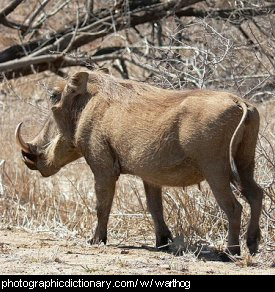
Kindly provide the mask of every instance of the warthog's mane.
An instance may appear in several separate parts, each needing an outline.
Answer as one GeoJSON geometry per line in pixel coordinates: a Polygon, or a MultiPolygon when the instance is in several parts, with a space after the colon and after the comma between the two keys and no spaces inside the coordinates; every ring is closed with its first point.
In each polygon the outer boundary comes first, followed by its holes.
{"type": "Polygon", "coordinates": [[[160,101],[162,96],[167,96],[166,103],[168,99],[175,100],[176,95],[178,98],[178,93],[184,93],[181,91],[171,90],[167,90],[163,89],[141,82],[130,80],[123,80],[110,75],[105,74],[97,72],[90,73],[88,83],[97,90],[104,99],[109,102],[116,102],[124,104],[124,105],[133,102],[139,102],[139,104],[143,100],[147,102],[152,101],[160,101]]]}

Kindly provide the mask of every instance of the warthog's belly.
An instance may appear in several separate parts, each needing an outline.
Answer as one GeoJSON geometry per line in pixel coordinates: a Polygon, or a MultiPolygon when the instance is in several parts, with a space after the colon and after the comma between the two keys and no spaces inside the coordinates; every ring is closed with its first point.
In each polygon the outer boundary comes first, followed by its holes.
{"type": "Polygon", "coordinates": [[[165,186],[175,186],[182,187],[191,185],[196,184],[204,180],[203,176],[198,167],[190,160],[186,159],[180,163],[176,165],[171,165],[167,166],[159,164],[151,165],[143,165],[143,167],[138,167],[135,169],[122,169],[122,173],[127,173],[138,176],[149,183],[156,185],[165,186]]]}

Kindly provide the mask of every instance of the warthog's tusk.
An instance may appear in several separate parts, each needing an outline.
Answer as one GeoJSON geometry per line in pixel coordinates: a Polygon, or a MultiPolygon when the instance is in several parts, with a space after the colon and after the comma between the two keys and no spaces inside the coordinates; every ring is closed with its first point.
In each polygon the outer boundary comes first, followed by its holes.
{"type": "Polygon", "coordinates": [[[35,162],[34,162],[25,156],[23,154],[23,161],[31,165],[35,165],[35,162]]]}
{"type": "Polygon", "coordinates": [[[17,144],[18,144],[23,151],[27,153],[31,153],[29,145],[25,142],[24,141],[21,136],[20,131],[21,127],[23,123],[22,122],[18,124],[15,131],[15,136],[17,144]]]}

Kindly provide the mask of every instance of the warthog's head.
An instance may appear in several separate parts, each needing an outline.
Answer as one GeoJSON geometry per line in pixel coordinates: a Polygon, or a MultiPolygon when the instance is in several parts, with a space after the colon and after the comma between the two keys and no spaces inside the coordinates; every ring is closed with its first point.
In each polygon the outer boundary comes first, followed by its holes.
{"type": "Polygon", "coordinates": [[[81,157],[74,140],[76,125],[79,114],[89,99],[90,94],[87,91],[87,83],[89,74],[86,72],[79,72],[74,75],[66,82],[61,83],[56,87],[54,88],[50,98],[52,106],[51,108],[52,113],[41,130],[32,141],[25,142],[20,133],[22,122],[18,125],[15,132],[16,140],[21,149],[22,157],[24,162],[29,169],[38,170],[42,176],[47,177],[56,173],[65,165],[81,157]]]}

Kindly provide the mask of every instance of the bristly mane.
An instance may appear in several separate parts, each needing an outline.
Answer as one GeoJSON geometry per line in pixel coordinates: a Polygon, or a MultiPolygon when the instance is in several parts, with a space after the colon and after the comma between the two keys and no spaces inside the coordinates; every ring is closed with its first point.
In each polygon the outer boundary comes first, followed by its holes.
{"type": "Polygon", "coordinates": [[[161,94],[165,92],[170,94],[174,91],[170,90],[166,90],[159,88],[140,82],[129,80],[123,80],[112,76],[108,74],[104,74],[100,72],[96,71],[91,73],[90,73],[89,77],[88,82],[91,86],[95,87],[98,92],[109,102],[118,102],[124,104],[133,101],[139,100],[146,97],[150,97],[150,99],[154,98],[159,99],[161,94]]]}

